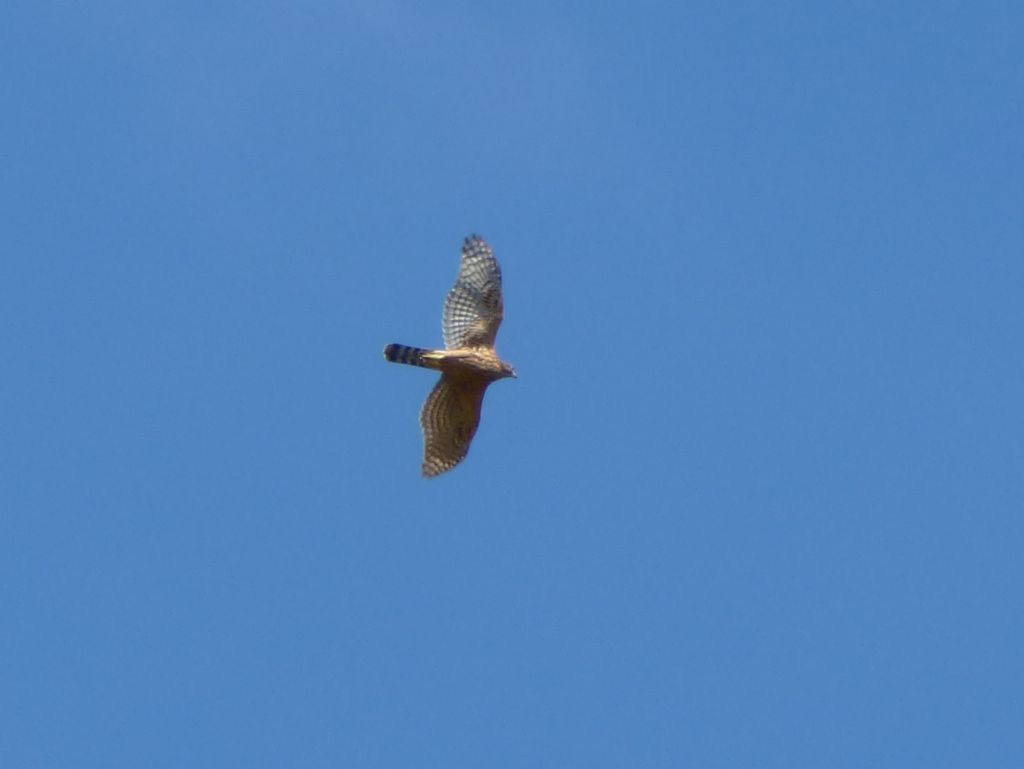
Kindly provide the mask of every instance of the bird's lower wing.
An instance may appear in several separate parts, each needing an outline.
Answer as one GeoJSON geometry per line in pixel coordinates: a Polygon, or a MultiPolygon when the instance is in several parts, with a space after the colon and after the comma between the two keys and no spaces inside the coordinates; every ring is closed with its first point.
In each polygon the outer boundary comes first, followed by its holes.
{"type": "Polygon", "coordinates": [[[483,396],[488,382],[478,377],[454,377],[449,374],[443,374],[425,401],[420,416],[420,421],[424,436],[424,452],[422,471],[424,476],[433,477],[454,467],[465,457],[479,423],[483,396]]]}

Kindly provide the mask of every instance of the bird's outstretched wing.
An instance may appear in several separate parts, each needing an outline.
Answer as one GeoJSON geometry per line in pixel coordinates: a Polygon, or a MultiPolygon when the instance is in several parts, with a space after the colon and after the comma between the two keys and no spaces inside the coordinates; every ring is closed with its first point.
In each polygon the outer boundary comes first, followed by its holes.
{"type": "Polygon", "coordinates": [[[451,349],[482,346],[493,347],[498,329],[503,317],[503,304],[500,268],[490,248],[480,236],[470,235],[463,243],[459,274],[445,301],[442,326],[446,348],[451,349]]]}
{"type": "Polygon", "coordinates": [[[443,374],[425,401],[420,416],[420,421],[424,436],[423,475],[429,477],[435,476],[455,466],[466,456],[470,444],[479,424],[483,396],[488,382],[480,377],[443,374]]]}

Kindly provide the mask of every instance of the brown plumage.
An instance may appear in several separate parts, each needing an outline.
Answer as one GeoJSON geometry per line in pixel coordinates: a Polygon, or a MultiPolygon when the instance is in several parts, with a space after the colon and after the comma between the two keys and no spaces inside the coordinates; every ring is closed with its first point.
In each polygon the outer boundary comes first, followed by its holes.
{"type": "Polygon", "coordinates": [[[516,376],[514,369],[498,357],[494,348],[495,338],[503,316],[503,305],[500,268],[490,248],[480,237],[473,235],[464,240],[458,276],[445,301],[442,327],[446,350],[417,348],[391,343],[384,348],[384,357],[389,361],[439,370],[441,377],[427,398],[420,413],[420,422],[424,436],[423,476],[433,477],[454,467],[465,457],[479,423],[482,401],[487,386],[498,379],[516,376]]]}

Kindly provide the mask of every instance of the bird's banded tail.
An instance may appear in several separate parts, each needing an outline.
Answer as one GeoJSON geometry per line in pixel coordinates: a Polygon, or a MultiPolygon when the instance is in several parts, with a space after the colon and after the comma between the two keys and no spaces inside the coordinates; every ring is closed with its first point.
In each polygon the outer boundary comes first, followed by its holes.
{"type": "Polygon", "coordinates": [[[393,343],[387,345],[383,351],[384,358],[390,362],[392,362],[430,368],[435,368],[437,364],[431,364],[425,356],[431,351],[424,349],[393,343]]]}

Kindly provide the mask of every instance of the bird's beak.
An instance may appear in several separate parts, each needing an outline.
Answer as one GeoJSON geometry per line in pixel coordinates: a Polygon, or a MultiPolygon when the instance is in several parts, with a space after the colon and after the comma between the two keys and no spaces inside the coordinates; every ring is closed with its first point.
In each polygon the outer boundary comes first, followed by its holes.
{"type": "Polygon", "coordinates": [[[512,378],[518,378],[517,372],[513,368],[511,374],[512,378]]]}

